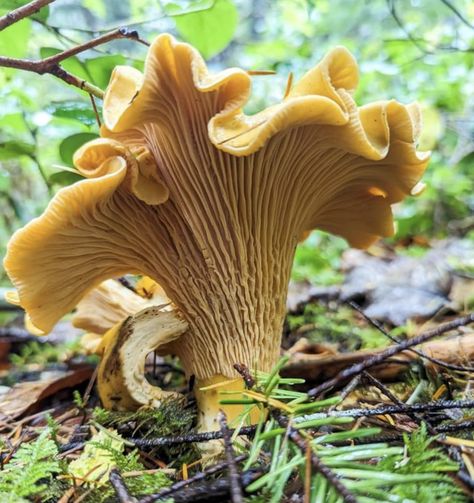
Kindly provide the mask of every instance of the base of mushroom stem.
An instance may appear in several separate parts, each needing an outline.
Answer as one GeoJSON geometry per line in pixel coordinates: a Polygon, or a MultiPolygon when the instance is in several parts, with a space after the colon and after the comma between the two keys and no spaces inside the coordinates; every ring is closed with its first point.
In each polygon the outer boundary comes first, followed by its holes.
{"type": "Polygon", "coordinates": [[[238,404],[221,404],[220,400],[239,400],[248,398],[242,393],[246,388],[243,378],[231,378],[221,375],[216,375],[208,379],[196,380],[194,391],[198,407],[198,432],[206,432],[220,430],[221,428],[219,421],[219,412],[223,411],[226,416],[229,428],[240,426],[243,413],[248,411],[244,425],[256,424],[266,415],[264,411],[256,405],[249,409],[250,405],[238,404]]]}

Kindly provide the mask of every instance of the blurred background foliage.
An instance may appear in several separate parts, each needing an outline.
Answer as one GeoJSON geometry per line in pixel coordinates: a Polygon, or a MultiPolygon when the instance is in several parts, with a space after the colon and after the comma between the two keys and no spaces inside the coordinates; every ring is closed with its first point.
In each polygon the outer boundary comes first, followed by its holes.
{"type": "MultiPolygon", "coordinates": [[[[141,37],[149,41],[158,33],[170,32],[196,46],[208,61],[212,70],[235,65],[250,70],[274,70],[276,75],[255,77],[253,95],[247,107],[249,113],[282,99],[290,71],[298,79],[321,58],[330,47],[342,44],[351,50],[359,62],[361,78],[356,97],[359,104],[390,98],[404,102],[419,101],[424,109],[425,127],[419,146],[423,150],[433,150],[433,158],[425,177],[427,188],[421,196],[404,202],[395,209],[398,225],[397,242],[417,243],[448,235],[466,235],[473,229],[474,119],[474,4],[468,0],[258,0],[201,0],[197,1],[123,0],[58,0],[32,17],[15,24],[0,33],[0,55],[36,59],[43,58],[121,26],[137,29],[141,37]]],[[[72,154],[76,148],[99,133],[89,96],[49,75],[42,76],[17,70],[0,69],[0,257],[4,254],[7,240],[14,231],[42,211],[53,193],[76,180],[77,175],[61,169],[72,165],[72,154]]],[[[114,66],[126,63],[142,68],[146,47],[129,40],[119,40],[69,59],[62,65],[72,73],[104,89],[114,66]]],[[[338,282],[337,258],[346,245],[339,239],[315,232],[298,251],[294,275],[299,279],[306,277],[324,283],[338,282]]],[[[23,0],[1,0],[0,15],[27,2],[23,0]]],[[[8,281],[0,269],[0,282],[8,281]]]]}

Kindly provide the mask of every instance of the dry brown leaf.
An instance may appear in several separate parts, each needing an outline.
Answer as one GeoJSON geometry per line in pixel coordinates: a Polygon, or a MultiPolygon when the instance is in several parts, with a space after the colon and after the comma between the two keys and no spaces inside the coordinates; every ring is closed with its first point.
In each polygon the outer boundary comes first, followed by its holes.
{"type": "Polygon", "coordinates": [[[0,418],[5,420],[17,418],[27,412],[31,412],[35,405],[38,405],[40,401],[66,388],[72,388],[89,379],[90,379],[94,368],[88,366],[68,371],[56,371],[54,377],[47,379],[43,379],[39,381],[27,381],[15,384],[0,400],[0,418]]]}

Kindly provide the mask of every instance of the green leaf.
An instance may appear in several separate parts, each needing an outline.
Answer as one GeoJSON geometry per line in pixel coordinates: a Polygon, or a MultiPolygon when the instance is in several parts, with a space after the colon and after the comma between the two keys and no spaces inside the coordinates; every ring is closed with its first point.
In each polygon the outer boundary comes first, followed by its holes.
{"type": "Polygon", "coordinates": [[[86,60],[84,64],[90,76],[92,83],[101,88],[106,88],[110,80],[110,76],[114,68],[119,65],[124,65],[127,61],[125,57],[120,55],[112,55],[108,56],[103,56],[86,60]]]}
{"type": "MultiPolygon", "coordinates": [[[[68,171],[61,171],[54,173],[49,177],[49,181],[53,184],[56,184],[62,186],[67,186],[77,182],[84,179],[81,175],[68,171]]],[[[0,181],[1,183],[1,178],[0,181]]]]}
{"type": "Polygon", "coordinates": [[[0,171],[0,192],[6,192],[10,189],[11,185],[11,180],[9,174],[6,172],[4,173],[0,171]]]}
{"type": "Polygon", "coordinates": [[[25,123],[25,118],[23,113],[19,112],[17,113],[9,113],[0,116],[0,130],[3,134],[14,135],[18,135],[24,133],[29,133],[28,129],[25,123]]]}
{"type": "MultiPolygon", "coordinates": [[[[16,58],[21,58],[26,55],[31,31],[31,20],[27,18],[15,23],[4,30],[0,32],[0,55],[16,58]]],[[[2,70],[7,72],[8,70],[2,70]]]]}
{"type": "Polygon", "coordinates": [[[17,140],[7,140],[9,141],[0,142],[0,161],[10,160],[22,156],[30,156],[34,154],[35,149],[35,145],[31,143],[26,142],[17,140]]]}
{"type": "Polygon", "coordinates": [[[201,53],[205,59],[208,59],[225,49],[232,39],[236,30],[238,21],[238,14],[236,6],[232,0],[216,0],[213,2],[199,2],[193,11],[185,13],[177,14],[168,9],[168,14],[173,16],[179,33],[184,39],[196,47],[201,53]]]}
{"type": "Polygon", "coordinates": [[[94,133],[79,133],[70,136],[64,139],[61,143],[59,147],[59,151],[61,160],[68,166],[73,166],[73,156],[76,150],[81,147],[85,143],[94,139],[98,137],[98,135],[94,133]]]}
{"type": "Polygon", "coordinates": [[[97,122],[90,101],[76,100],[68,100],[66,101],[60,101],[54,102],[47,108],[47,112],[56,117],[75,120],[88,126],[92,126],[97,122]]]}

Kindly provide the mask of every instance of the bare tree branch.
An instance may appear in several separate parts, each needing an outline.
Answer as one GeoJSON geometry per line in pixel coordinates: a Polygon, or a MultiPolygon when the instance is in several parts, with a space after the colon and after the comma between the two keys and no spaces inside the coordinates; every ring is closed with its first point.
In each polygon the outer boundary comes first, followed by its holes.
{"type": "Polygon", "coordinates": [[[120,28],[111,32],[93,39],[77,46],[66,50],[42,60],[35,61],[24,59],[19,59],[0,56],[0,66],[28,71],[41,75],[46,74],[50,74],[55,76],[68,84],[83,90],[96,97],[102,99],[104,94],[101,89],[86,81],[77,77],[63,69],[59,64],[63,61],[82,52],[117,39],[128,39],[136,41],[145,45],[150,45],[140,38],[137,31],[120,28]]]}
{"type": "Polygon", "coordinates": [[[382,362],[388,358],[403,351],[418,345],[432,338],[436,337],[456,328],[474,323],[474,312],[469,315],[455,319],[449,322],[445,323],[434,329],[423,332],[417,336],[390,347],[381,352],[339,372],[335,377],[328,380],[314,388],[308,391],[308,396],[314,397],[325,391],[329,390],[340,383],[345,381],[382,362]]]}
{"type": "MultiPolygon", "coordinates": [[[[403,22],[396,8],[396,0],[386,0],[388,8],[392,17],[401,30],[403,31],[407,38],[399,40],[395,39],[385,40],[390,42],[394,41],[409,42],[413,44],[422,54],[422,56],[435,54],[438,51],[451,52],[470,53],[474,52],[474,48],[472,47],[462,48],[455,45],[434,45],[423,38],[415,37],[407,28],[403,22]]],[[[464,17],[462,13],[447,0],[439,0],[444,4],[466,25],[474,29],[474,26],[464,17]]]]}
{"type": "Polygon", "coordinates": [[[0,18],[0,31],[17,22],[26,17],[30,16],[34,14],[47,5],[55,1],[56,0],[35,0],[14,10],[6,14],[0,18]]]}
{"type": "Polygon", "coordinates": [[[447,0],[440,0],[447,8],[451,10],[460,21],[467,26],[472,29],[474,29],[474,24],[473,24],[464,16],[460,10],[449,1],[447,0]]]}
{"type": "Polygon", "coordinates": [[[429,50],[422,45],[424,42],[422,39],[421,41],[413,36],[409,30],[407,29],[399,16],[395,6],[395,0],[387,0],[387,4],[392,17],[399,27],[405,34],[410,42],[418,48],[422,53],[427,55],[433,52],[429,50]]]}

